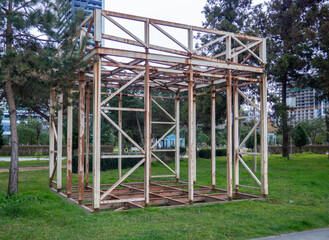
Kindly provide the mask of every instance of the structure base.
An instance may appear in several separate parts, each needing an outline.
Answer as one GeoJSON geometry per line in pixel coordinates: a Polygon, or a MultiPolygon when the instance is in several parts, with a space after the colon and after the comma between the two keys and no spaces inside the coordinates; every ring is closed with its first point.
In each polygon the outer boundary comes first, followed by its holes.
{"type": "MultiPolygon", "coordinates": [[[[235,193],[232,199],[227,199],[227,192],[225,189],[195,184],[194,195],[194,201],[190,204],[188,196],[188,183],[183,181],[175,182],[177,181],[164,181],[160,182],[152,182],[150,185],[150,204],[146,207],[167,208],[205,205],[217,203],[225,203],[233,201],[252,200],[260,200],[265,198],[258,195],[240,192],[239,193],[235,193]]],[[[84,191],[84,200],[80,205],[85,210],[91,213],[104,210],[107,211],[123,211],[133,209],[140,209],[145,208],[144,201],[138,201],[130,202],[126,199],[135,199],[144,197],[144,182],[134,182],[130,183],[121,184],[119,188],[114,189],[105,200],[111,201],[115,201],[115,203],[105,203],[100,205],[100,209],[95,211],[92,207],[92,188],[90,187],[84,191]]],[[[59,193],[62,197],[66,197],[70,202],[79,205],[78,199],[78,190],[77,186],[73,186],[71,195],[69,197],[63,193],[59,193]]],[[[106,184],[101,186],[101,189],[105,189],[104,191],[112,185],[106,184]]]]}

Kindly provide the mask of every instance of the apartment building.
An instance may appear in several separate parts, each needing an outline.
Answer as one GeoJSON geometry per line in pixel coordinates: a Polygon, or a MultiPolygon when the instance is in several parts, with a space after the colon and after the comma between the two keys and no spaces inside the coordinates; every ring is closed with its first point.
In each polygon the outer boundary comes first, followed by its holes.
{"type": "Polygon", "coordinates": [[[296,125],[301,121],[308,119],[309,120],[316,118],[324,118],[328,109],[329,105],[328,101],[321,101],[317,99],[318,91],[309,87],[304,89],[296,88],[287,90],[287,104],[291,109],[288,113],[291,120],[292,125],[296,125]]]}
{"type": "Polygon", "coordinates": [[[87,14],[88,15],[92,13],[94,9],[103,9],[104,4],[102,0],[71,0],[72,4],[72,11],[73,13],[75,9],[83,9],[87,14]]]}

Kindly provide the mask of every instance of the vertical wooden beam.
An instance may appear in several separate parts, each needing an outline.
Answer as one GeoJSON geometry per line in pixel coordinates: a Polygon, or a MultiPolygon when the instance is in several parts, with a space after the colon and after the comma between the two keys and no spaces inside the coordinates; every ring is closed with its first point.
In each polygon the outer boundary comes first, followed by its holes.
{"type": "Polygon", "coordinates": [[[144,175],[144,184],[145,202],[146,207],[149,203],[149,188],[150,180],[151,148],[151,134],[150,129],[151,125],[150,112],[151,101],[150,97],[149,76],[149,64],[147,59],[145,62],[145,66],[146,70],[144,80],[144,105],[145,109],[144,126],[144,148],[145,152],[144,175]]]}
{"type": "Polygon", "coordinates": [[[150,109],[149,113],[150,117],[149,116],[150,120],[150,134],[149,132],[150,136],[150,158],[149,175],[149,180],[151,184],[152,178],[152,149],[152,95],[151,90],[150,88],[149,99],[149,105],[150,103],[149,109],[150,109]]]}
{"type": "MultiPolygon", "coordinates": [[[[257,153],[257,130],[255,127],[254,136],[254,152],[257,153]]],[[[254,173],[258,172],[257,171],[257,156],[255,153],[254,158],[254,173]]],[[[254,124],[256,124],[257,120],[256,121],[256,117],[254,117],[254,124]]],[[[254,116],[256,116],[256,110],[254,107],[254,116]]]]}
{"type": "Polygon", "coordinates": [[[100,140],[101,136],[101,97],[101,60],[98,54],[95,57],[96,63],[95,61],[93,71],[94,76],[93,103],[93,198],[93,209],[97,211],[100,207],[100,164],[101,144],[100,140]]]}
{"type": "Polygon", "coordinates": [[[188,93],[188,194],[189,202],[192,203],[194,198],[194,188],[193,184],[194,178],[194,139],[194,119],[193,96],[194,94],[193,89],[194,85],[193,76],[193,70],[191,65],[190,68],[189,72],[188,93]]]}
{"type": "Polygon", "coordinates": [[[237,85],[238,84],[237,80],[234,80],[233,95],[233,112],[234,110],[233,117],[233,123],[234,131],[233,129],[234,136],[233,140],[234,150],[233,154],[234,160],[234,187],[236,194],[239,190],[239,166],[238,149],[239,143],[239,95],[237,85]]]}
{"type": "Polygon", "coordinates": [[[84,197],[84,151],[85,143],[84,145],[85,137],[85,78],[84,73],[80,73],[79,78],[79,127],[78,148],[78,201],[81,205],[84,197]]]}
{"type": "MultiPolygon", "coordinates": [[[[194,180],[195,172],[194,174],[195,168],[194,163],[195,149],[194,145],[195,145],[195,136],[194,132],[195,130],[194,105],[194,89],[193,68],[191,64],[189,67],[189,71],[188,94],[188,194],[189,202],[192,203],[194,198],[194,180]]],[[[192,51],[193,53],[193,31],[191,27],[188,31],[188,47],[191,53],[192,51]]],[[[192,58],[191,56],[190,54],[190,58],[192,58]]]]}
{"type": "Polygon", "coordinates": [[[267,80],[265,74],[262,75],[261,88],[261,140],[261,186],[262,194],[263,194],[265,198],[268,194],[268,148],[267,127],[267,80]]]}
{"type": "MultiPolygon", "coordinates": [[[[119,130],[118,132],[118,154],[121,155],[122,155],[122,134],[119,130]]],[[[119,180],[122,176],[122,159],[120,156],[118,159],[118,178],[119,180]]],[[[118,112],[118,125],[122,130],[122,112],[120,109],[118,112]]],[[[119,108],[122,108],[122,92],[120,92],[119,97],[119,108]]]]}
{"type": "Polygon", "coordinates": [[[89,153],[90,146],[89,142],[90,126],[90,84],[88,81],[87,85],[86,100],[86,146],[85,150],[86,154],[85,165],[86,166],[85,171],[86,178],[85,183],[86,186],[88,186],[89,182],[89,153]]]}
{"type": "Polygon", "coordinates": [[[51,179],[53,171],[54,171],[55,151],[55,131],[53,127],[54,125],[55,109],[54,111],[55,99],[55,89],[53,88],[51,89],[50,98],[50,105],[49,124],[49,186],[52,187],[52,183],[50,179],[51,179]]]}
{"type": "Polygon", "coordinates": [[[175,133],[175,165],[176,181],[179,181],[180,175],[180,100],[178,92],[176,93],[175,104],[175,122],[176,126],[175,133]]]}
{"type": "Polygon", "coordinates": [[[197,177],[197,146],[196,133],[197,129],[196,118],[196,91],[194,88],[193,101],[193,109],[194,127],[193,132],[194,136],[193,147],[193,157],[194,165],[193,163],[194,169],[194,173],[193,180],[195,184],[197,177]]]}
{"type": "Polygon", "coordinates": [[[63,93],[61,88],[60,91],[58,94],[58,103],[59,107],[58,114],[57,136],[57,191],[61,191],[62,185],[62,150],[63,130],[63,93]]]}
{"type": "Polygon", "coordinates": [[[99,44],[102,40],[102,21],[101,10],[99,9],[95,9],[94,14],[94,38],[95,42],[99,42],[99,44]]]}
{"type": "Polygon", "coordinates": [[[67,172],[66,183],[66,193],[69,198],[72,192],[72,164],[73,148],[72,143],[73,121],[73,88],[69,86],[68,91],[68,97],[67,116],[67,169],[66,174],[67,172]]]}
{"type": "Polygon", "coordinates": [[[231,47],[232,47],[231,41],[231,37],[229,34],[226,38],[226,60],[230,61],[232,57],[231,47]]]}
{"type": "Polygon", "coordinates": [[[231,72],[229,69],[227,72],[227,78],[226,87],[227,85],[226,94],[226,98],[227,118],[227,196],[230,201],[232,198],[232,81],[231,72]]]}
{"type": "MultiPolygon", "coordinates": [[[[144,174],[144,189],[145,207],[149,204],[150,171],[151,163],[151,99],[150,95],[149,76],[150,71],[149,64],[148,60],[145,60],[145,69],[146,71],[144,77],[144,111],[145,109],[144,116],[144,149],[145,153],[144,174]]],[[[144,39],[147,46],[145,50],[147,57],[149,52],[148,48],[150,40],[149,31],[149,22],[147,21],[144,26],[144,39]]]]}
{"type": "Polygon", "coordinates": [[[211,183],[214,188],[216,184],[216,115],[215,106],[216,92],[215,87],[216,86],[212,85],[211,100],[211,183]]]}

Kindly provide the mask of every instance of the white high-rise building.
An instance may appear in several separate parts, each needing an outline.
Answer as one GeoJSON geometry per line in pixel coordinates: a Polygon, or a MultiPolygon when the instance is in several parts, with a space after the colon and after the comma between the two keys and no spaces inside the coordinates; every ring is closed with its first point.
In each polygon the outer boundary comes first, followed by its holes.
{"type": "Polygon", "coordinates": [[[291,89],[287,90],[287,105],[292,109],[288,111],[288,115],[292,122],[294,126],[300,122],[307,119],[310,120],[316,118],[324,118],[327,113],[329,105],[328,101],[321,101],[317,99],[318,91],[309,87],[303,89],[299,88],[291,89]]]}

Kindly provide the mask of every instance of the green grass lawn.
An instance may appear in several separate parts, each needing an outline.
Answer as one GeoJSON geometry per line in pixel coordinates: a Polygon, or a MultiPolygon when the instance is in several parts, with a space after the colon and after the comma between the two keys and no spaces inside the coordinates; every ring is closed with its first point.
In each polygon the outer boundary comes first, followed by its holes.
{"type": "MultiPolygon", "coordinates": [[[[78,207],[68,203],[46,188],[47,184],[48,171],[19,172],[19,197],[9,200],[5,199],[5,192],[7,188],[8,173],[0,173],[0,239],[245,239],[325,227],[329,227],[329,165],[328,156],[303,153],[295,155],[293,160],[288,161],[278,156],[270,156],[269,163],[269,199],[262,201],[248,201],[193,207],[166,209],[149,208],[140,210],[132,210],[125,212],[95,214],[89,215],[78,207]]],[[[210,159],[198,159],[197,164],[198,170],[197,183],[204,184],[210,184],[210,159]]],[[[217,176],[218,186],[224,187],[226,179],[226,166],[225,157],[218,157],[217,162],[217,176]]],[[[240,164],[241,170],[240,183],[246,185],[256,185],[240,164]]],[[[116,178],[117,173],[113,170],[102,173],[102,183],[106,183],[116,178]]],[[[152,163],[152,170],[154,174],[169,173],[158,163],[152,163]]],[[[128,181],[137,181],[142,179],[143,170],[141,167],[128,181]]],[[[182,170],[182,180],[187,180],[187,160],[181,162],[182,170]]],[[[248,165],[252,166],[251,160],[247,160],[248,165]]],[[[75,174],[74,181],[78,178],[75,174]]]]}
{"type": "MultiPolygon", "coordinates": [[[[32,167],[43,166],[47,166],[49,165],[49,161],[47,160],[27,160],[25,161],[19,161],[19,167],[32,167]]],[[[0,168],[9,168],[10,164],[10,161],[0,161],[0,168]]],[[[63,159],[63,164],[66,164],[66,159],[63,159]]]]}

